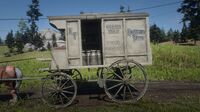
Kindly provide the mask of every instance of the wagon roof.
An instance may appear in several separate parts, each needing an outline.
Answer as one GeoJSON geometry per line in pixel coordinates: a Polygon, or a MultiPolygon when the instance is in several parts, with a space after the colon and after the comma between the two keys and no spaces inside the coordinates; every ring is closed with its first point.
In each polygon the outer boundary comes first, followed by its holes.
{"type": "Polygon", "coordinates": [[[94,19],[109,18],[113,18],[128,17],[146,17],[150,15],[147,13],[85,13],[83,14],[78,15],[64,16],[48,16],[49,20],[59,20],[74,19],[94,19]]]}

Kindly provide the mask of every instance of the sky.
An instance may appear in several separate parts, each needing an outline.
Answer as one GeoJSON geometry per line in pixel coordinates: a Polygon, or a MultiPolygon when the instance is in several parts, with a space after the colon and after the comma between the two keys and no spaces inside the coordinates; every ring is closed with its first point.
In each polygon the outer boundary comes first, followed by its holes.
{"type": "MultiPolygon", "coordinates": [[[[133,10],[133,12],[145,12],[149,13],[150,17],[149,16],[150,25],[155,24],[164,29],[167,31],[171,28],[174,29],[181,30],[182,26],[181,20],[182,16],[181,14],[176,11],[180,7],[180,3],[175,4],[171,5],[154,8],[151,9],[139,10],[134,11],[135,9],[139,9],[153,6],[165,4],[178,1],[182,1],[180,0],[40,0],[40,12],[44,15],[40,18],[45,18],[48,16],[54,16],[75,15],[79,15],[81,11],[88,13],[112,13],[119,12],[120,6],[121,5],[125,6],[127,8],[129,6],[131,10],[133,10]]],[[[17,19],[23,18],[27,18],[26,13],[29,8],[27,7],[31,4],[31,0],[1,0],[0,3],[0,38],[5,39],[6,36],[8,32],[12,30],[15,32],[17,31],[18,27],[19,20],[3,20],[1,19],[6,19],[10,18],[12,19],[19,18],[17,19]]],[[[46,19],[41,19],[37,24],[39,28],[39,30],[43,30],[48,28],[53,29],[49,24],[49,21],[46,19]]]]}

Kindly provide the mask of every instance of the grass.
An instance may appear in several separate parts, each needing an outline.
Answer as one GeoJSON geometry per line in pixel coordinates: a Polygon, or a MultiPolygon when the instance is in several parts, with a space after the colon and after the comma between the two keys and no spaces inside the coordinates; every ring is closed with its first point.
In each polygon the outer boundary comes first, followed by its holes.
{"type": "Polygon", "coordinates": [[[153,57],[153,65],[146,67],[149,79],[150,80],[161,80],[188,81],[200,81],[200,46],[180,46],[178,45],[168,44],[166,45],[152,45],[153,57]]]}

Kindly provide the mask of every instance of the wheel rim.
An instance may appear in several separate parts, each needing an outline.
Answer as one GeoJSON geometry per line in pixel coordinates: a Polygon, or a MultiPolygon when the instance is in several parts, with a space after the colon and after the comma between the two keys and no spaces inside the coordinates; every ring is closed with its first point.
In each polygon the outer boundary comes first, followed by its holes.
{"type": "Polygon", "coordinates": [[[48,104],[48,105],[52,107],[59,108],[65,107],[71,104],[75,98],[77,93],[77,86],[75,82],[74,82],[70,76],[62,73],[55,73],[55,74],[47,76],[47,77],[44,81],[42,85],[42,93],[43,101],[48,104]]]}
{"type": "Polygon", "coordinates": [[[72,69],[71,74],[72,72],[72,78],[75,80],[82,80],[82,76],[80,72],[76,69],[72,69]]]}
{"type": "Polygon", "coordinates": [[[105,91],[109,98],[111,98],[113,101],[121,103],[130,102],[134,102],[138,100],[143,96],[146,91],[148,86],[148,82],[147,78],[146,73],[141,65],[136,62],[132,60],[121,60],[112,64],[110,67],[103,69],[104,79],[104,87],[105,91]]]}

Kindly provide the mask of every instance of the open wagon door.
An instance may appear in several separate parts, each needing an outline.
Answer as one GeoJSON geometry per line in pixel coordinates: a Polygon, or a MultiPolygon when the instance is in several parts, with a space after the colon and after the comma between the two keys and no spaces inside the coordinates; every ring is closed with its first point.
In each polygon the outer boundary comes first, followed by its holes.
{"type": "Polygon", "coordinates": [[[69,68],[71,66],[78,66],[82,65],[82,54],[81,56],[82,49],[81,44],[82,46],[81,41],[80,24],[80,20],[75,20],[71,21],[66,21],[66,45],[68,64],[69,68]]]}
{"type": "Polygon", "coordinates": [[[76,66],[80,66],[82,64],[81,49],[81,41],[80,24],[80,20],[64,20],[66,19],[61,20],[57,20],[57,18],[53,18],[53,16],[50,20],[50,24],[55,28],[59,30],[61,30],[65,31],[65,44],[64,48],[54,48],[52,51],[53,58],[54,58],[51,64],[51,69],[56,69],[56,65],[58,65],[59,69],[67,69],[70,67],[76,66]]]}

